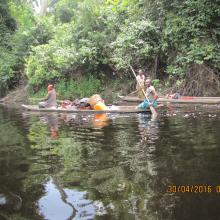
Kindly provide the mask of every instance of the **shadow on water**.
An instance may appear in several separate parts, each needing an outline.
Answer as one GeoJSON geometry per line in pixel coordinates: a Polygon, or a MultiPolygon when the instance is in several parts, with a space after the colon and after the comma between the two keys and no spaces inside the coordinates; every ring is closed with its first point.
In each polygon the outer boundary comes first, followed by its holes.
{"type": "Polygon", "coordinates": [[[219,138],[220,116],[219,110],[208,111],[192,108],[165,110],[157,120],[152,121],[150,115],[137,114],[123,115],[106,115],[91,116],[72,114],[45,114],[21,112],[11,109],[0,108],[1,129],[0,136],[0,219],[16,219],[20,220],[39,219],[61,220],[66,219],[141,219],[218,219],[220,206],[218,188],[220,184],[219,170],[220,136],[219,138]]]}

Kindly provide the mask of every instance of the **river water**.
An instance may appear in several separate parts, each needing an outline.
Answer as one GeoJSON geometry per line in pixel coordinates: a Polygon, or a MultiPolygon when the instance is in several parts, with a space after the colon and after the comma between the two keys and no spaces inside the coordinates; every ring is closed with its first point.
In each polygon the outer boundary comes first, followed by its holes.
{"type": "Polygon", "coordinates": [[[155,121],[151,120],[151,114],[99,115],[91,116],[72,114],[39,114],[0,106],[0,219],[27,220],[43,219],[47,220],[94,219],[147,220],[198,219],[220,219],[220,106],[187,106],[179,107],[171,106],[160,111],[160,115],[155,121]]]}

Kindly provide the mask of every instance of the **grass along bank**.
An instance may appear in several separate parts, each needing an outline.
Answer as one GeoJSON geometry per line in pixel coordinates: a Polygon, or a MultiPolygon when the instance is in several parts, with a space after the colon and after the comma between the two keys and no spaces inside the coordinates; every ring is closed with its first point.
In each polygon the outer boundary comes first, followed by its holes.
{"type": "MultiPolygon", "coordinates": [[[[94,94],[100,94],[105,99],[107,103],[111,103],[117,99],[119,94],[127,94],[131,91],[135,90],[135,83],[133,80],[129,80],[125,81],[120,79],[109,80],[111,79],[102,80],[98,79],[93,76],[88,77],[77,80],[71,80],[67,81],[63,80],[54,84],[57,94],[57,100],[73,100],[91,96],[94,94]]],[[[31,102],[31,104],[36,104],[39,100],[47,95],[47,85],[44,86],[34,93],[34,90],[31,86],[28,90],[28,102],[31,102]]]]}

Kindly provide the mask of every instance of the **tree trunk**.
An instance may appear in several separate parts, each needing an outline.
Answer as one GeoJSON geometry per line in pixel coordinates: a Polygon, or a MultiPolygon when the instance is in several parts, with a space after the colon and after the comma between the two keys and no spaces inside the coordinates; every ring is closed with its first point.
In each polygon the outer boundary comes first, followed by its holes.
{"type": "Polygon", "coordinates": [[[48,0],[41,0],[40,3],[40,12],[38,13],[42,16],[45,16],[47,12],[48,4],[48,0]]]}
{"type": "Polygon", "coordinates": [[[152,76],[153,79],[156,79],[157,74],[158,60],[158,55],[156,55],[154,64],[154,68],[152,76]]]}

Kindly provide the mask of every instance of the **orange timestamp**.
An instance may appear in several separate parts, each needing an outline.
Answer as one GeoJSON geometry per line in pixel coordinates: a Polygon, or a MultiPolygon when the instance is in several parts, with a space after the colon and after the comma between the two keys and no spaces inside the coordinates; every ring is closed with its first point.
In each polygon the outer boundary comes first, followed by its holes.
{"type": "Polygon", "coordinates": [[[220,193],[220,185],[213,186],[211,185],[169,185],[167,188],[167,192],[170,193],[211,193],[213,192],[220,193]]]}

